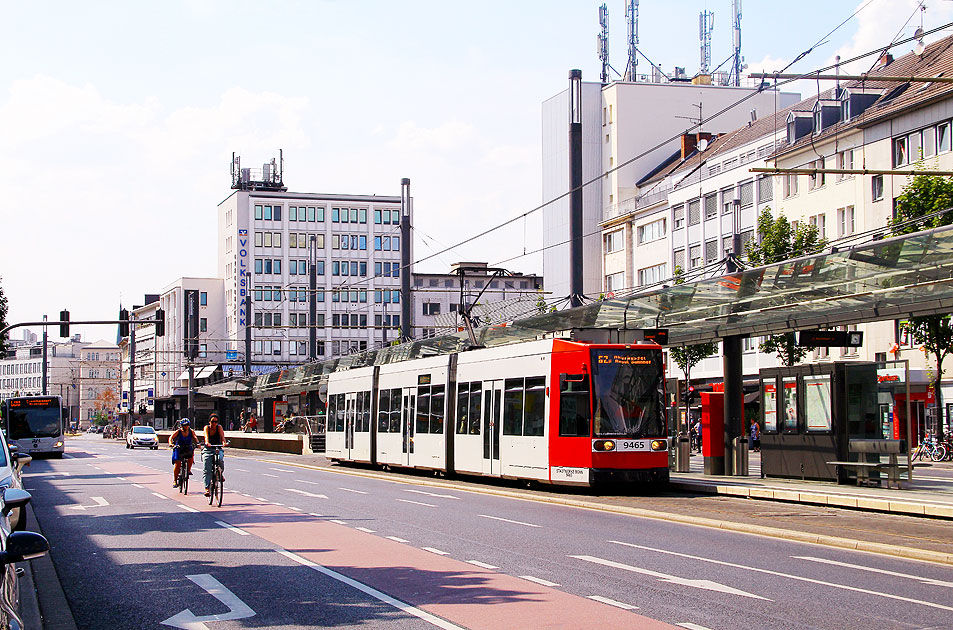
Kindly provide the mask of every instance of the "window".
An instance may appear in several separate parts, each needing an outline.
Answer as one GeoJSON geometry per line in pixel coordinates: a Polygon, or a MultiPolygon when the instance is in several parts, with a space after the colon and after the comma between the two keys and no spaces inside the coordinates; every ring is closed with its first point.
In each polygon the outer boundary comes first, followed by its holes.
{"type": "Polygon", "coordinates": [[[255,259],[254,264],[254,273],[259,274],[261,274],[263,270],[263,260],[261,259],[255,259]]]}
{"type": "Polygon", "coordinates": [[[782,176],[783,197],[786,198],[794,196],[798,194],[798,176],[795,174],[786,174],[782,176]]]}
{"type": "Polygon", "coordinates": [[[680,205],[673,208],[673,230],[677,230],[681,229],[685,227],[685,213],[684,205],[680,205]]]}
{"type": "Polygon", "coordinates": [[[821,239],[826,239],[826,214],[820,214],[809,217],[809,224],[817,229],[818,235],[821,239]]]}
{"type": "Polygon", "coordinates": [[[605,288],[606,292],[613,292],[621,290],[624,285],[624,272],[616,272],[618,273],[610,274],[605,276],[605,288]]]}
{"type": "Polygon", "coordinates": [[[878,201],[883,199],[884,192],[883,185],[883,175],[874,175],[871,180],[871,192],[873,201],[878,201]]]}
{"type": "Polygon", "coordinates": [[[706,219],[710,219],[717,218],[718,214],[717,194],[710,194],[705,197],[705,213],[706,219]]]}
{"type": "Polygon", "coordinates": [[[666,219],[663,218],[644,225],[637,226],[637,240],[639,244],[655,241],[664,238],[666,234],[666,219]]]}
{"type": "Polygon", "coordinates": [[[772,200],[773,196],[773,182],[771,177],[767,176],[762,176],[757,179],[758,185],[759,203],[764,203],[772,200]]]}
{"type": "MultiPolygon", "coordinates": [[[[823,187],[826,181],[824,172],[820,172],[809,175],[809,191],[823,187]]],[[[809,163],[809,168],[823,170],[825,163],[823,157],[813,162],[809,163]]]]}
{"type": "Polygon", "coordinates": [[[949,152],[951,149],[950,122],[938,124],[936,129],[937,147],[937,152],[940,153],[949,152]]]}
{"type": "Polygon", "coordinates": [[[682,249],[673,250],[673,265],[676,271],[680,269],[680,270],[685,271],[685,251],[682,247],[682,249]]]}
{"type": "Polygon", "coordinates": [[[937,144],[936,127],[930,127],[922,131],[922,157],[934,157],[937,153],[937,144]]]}
{"type": "Polygon", "coordinates": [[[855,228],[854,215],[854,206],[846,206],[848,207],[837,209],[838,231],[838,237],[849,235],[854,233],[855,228]]]}
{"type": "Polygon", "coordinates": [[[207,344],[201,343],[203,344],[199,344],[199,351],[198,356],[201,358],[206,358],[208,355],[207,348],[207,344]]]}
{"type": "Polygon", "coordinates": [[[422,310],[423,315],[440,315],[440,303],[428,303],[426,302],[422,304],[423,312],[422,310]]]}
{"type": "Polygon", "coordinates": [[[208,299],[208,295],[207,292],[200,292],[200,305],[203,306],[207,306],[208,299]]]}
{"type": "Polygon", "coordinates": [[[255,246],[258,247],[262,247],[263,241],[263,233],[261,232],[256,231],[255,234],[255,246]]]}
{"type": "Polygon", "coordinates": [[[272,247],[272,234],[271,232],[268,232],[264,233],[264,241],[263,246],[266,247],[272,247]]]}
{"type": "Polygon", "coordinates": [[[607,254],[623,250],[623,230],[616,230],[605,235],[604,239],[605,253],[607,254]]]}
{"type": "Polygon", "coordinates": [[[381,210],[377,209],[375,209],[373,215],[375,225],[376,224],[380,224],[382,223],[382,219],[381,210]]]}
{"type": "Polygon", "coordinates": [[[659,283],[667,277],[666,269],[667,265],[664,263],[638,270],[638,286],[644,286],[659,283]]]}
{"type": "Polygon", "coordinates": [[[710,240],[705,243],[705,260],[706,264],[715,262],[719,259],[718,250],[718,243],[717,239],[715,240],[710,240]]]}
{"type": "Polygon", "coordinates": [[[689,247],[690,269],[694,269],[702,266],[702,249],[700,244],[696,244],[689,247]]]}
{"type": "Polygon", "coordinates": [[[696,199],[689,201],[688,207],[688,223],[690,226],[699,224],[701,219],[700,200],[696,199]]]}
{"type": "Polygon", "coordinates": [[[893,157],[894,167],[897,167],[905,165],[909,163],[909,149],[908,142],[906,137],[903,137],[894,139],[894,148],[893,157]]]}
{"type": "Polygon", "coordinates": [[[559,396],[559,436],[590,436],[590,430],[592,414],[591,410],[589,376],[586,372],[579,374],[560,374],[559,396]]]}
{"type": "Polygon", "coordinates": [[[263,216],[263,207],[260,205],[255,205],[254,208],[254,218],[257,220],[262,220],[263,216]]]}
{"type": "Polygon", "coordinates": [[[754,203],[754,187],[752,181],[744,182],[740,187],[740,193],[741,207],[751,207],[754,203]]]}
{"type": "MultiPolygon", "coordinates": [[[[852,149],[837,153],[837,168],[840,169],[849,170],[854,168],[853,151],[852,149]]],[[[837,181],[842,181],[848,179],[853,179],[853,175],[845,174],[838,174],[836,178],[837,181]]]]}
{"type": "Polygon", "coordinates": [[[207,318],[200,318],[199,323],[199,332],[207,332],[207,318]]]}

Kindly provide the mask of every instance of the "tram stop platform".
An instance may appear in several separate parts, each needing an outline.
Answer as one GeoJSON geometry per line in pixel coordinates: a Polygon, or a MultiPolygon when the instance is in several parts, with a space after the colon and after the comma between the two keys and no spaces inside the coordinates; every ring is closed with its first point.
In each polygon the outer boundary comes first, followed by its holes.
{"type": "Polygon", "coordinates": [[[931,462],[929,466],[917,464],[911,481],[903,480],[901,489],[871,486],[839,485],[833,482],[780,478],[762,478],[760,453],[749,453],[749,476],[713,476],[704,474],[702,454],[692,454],[689,473],[671,473],[671,485],[673,489],[691,492],[847,508],[897,514],[938,518],[953,520],[953,462],[931,462]]]}

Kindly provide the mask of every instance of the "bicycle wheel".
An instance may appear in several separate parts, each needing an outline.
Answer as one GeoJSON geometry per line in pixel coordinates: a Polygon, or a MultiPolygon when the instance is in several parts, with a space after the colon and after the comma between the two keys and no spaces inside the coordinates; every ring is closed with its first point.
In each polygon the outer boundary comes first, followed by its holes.
{"type": "Polygon", "coordinates": [[[209,505],[212,505],[215,497],[217,482],[216,476],[213,474],[210,480],[209,492],[208,497],[207,496],[209,505]]]}
{"type": "Polygon", "coordinates": [[[217,506],[221,508],[224,490],[223,485],[223,479],[222,470],[219,466],[216,469],[216,478],[215,489],[213,493],[213,497],[217,492],[217,506]]]}
{"type": "Polygon", "coordinates": [[[916,448],[910,458],[912,461],[916,461],[922,458],[923,454],[923,449],[922,444],[916,448]]]}
{"type": "Polygon", "coordinates": [[[931,456],[932,461],[939,462],[943,460],[946,456],[946,449],[944,445],[940,444],[935,447],[932,451],[931,456]]]}
{"type": "Polygon", "coordinates": [[[179,489],[180,493],[187,495],[188,479],[188,469],[187,462],[182,462],[180,467],[179,480],[179,489]]]}

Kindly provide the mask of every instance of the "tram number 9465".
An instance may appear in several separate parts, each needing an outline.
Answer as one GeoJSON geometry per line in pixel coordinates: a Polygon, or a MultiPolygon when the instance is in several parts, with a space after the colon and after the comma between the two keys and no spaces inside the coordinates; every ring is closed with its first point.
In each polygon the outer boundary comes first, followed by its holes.
{"type": "Polygon", "coordinates": [[[667,449],[667,440],[663,439],[647,440],[604,439],[593,440],[593,451],[602,452],[608,452],[617,451],[630,452],[635,451],[652,452],[663,451],[667,449]]]}

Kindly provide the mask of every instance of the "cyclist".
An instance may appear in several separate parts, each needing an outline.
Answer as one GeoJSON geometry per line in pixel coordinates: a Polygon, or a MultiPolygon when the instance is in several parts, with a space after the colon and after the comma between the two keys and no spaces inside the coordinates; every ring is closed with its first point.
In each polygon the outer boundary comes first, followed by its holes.
{"type": "Polygon", "coordinates": [[[218,417],[216,413],[212,413],[204,430],[205,445],[204,462],[204,474],[205,496],[210,496],[211,477],[213,473],[215,457],[219,460],[224,470],[224,448],[214,448],[225,446],[225,434],[224,429],[220,426],[218,417]]]}
{"type": "Polygon", "coordinates": [[[170,436],[169,443],[173,450],[172,458],[174,466],[173,475],[173,488],[178,487],[178,481],[182,460],[186,461],[188,473],[191,474],[191,470],[194,462],[194,450],[198,442],[198,435],[191,429],[189,418],[182,418],[179,423],[179,428],[170,436]]]}

